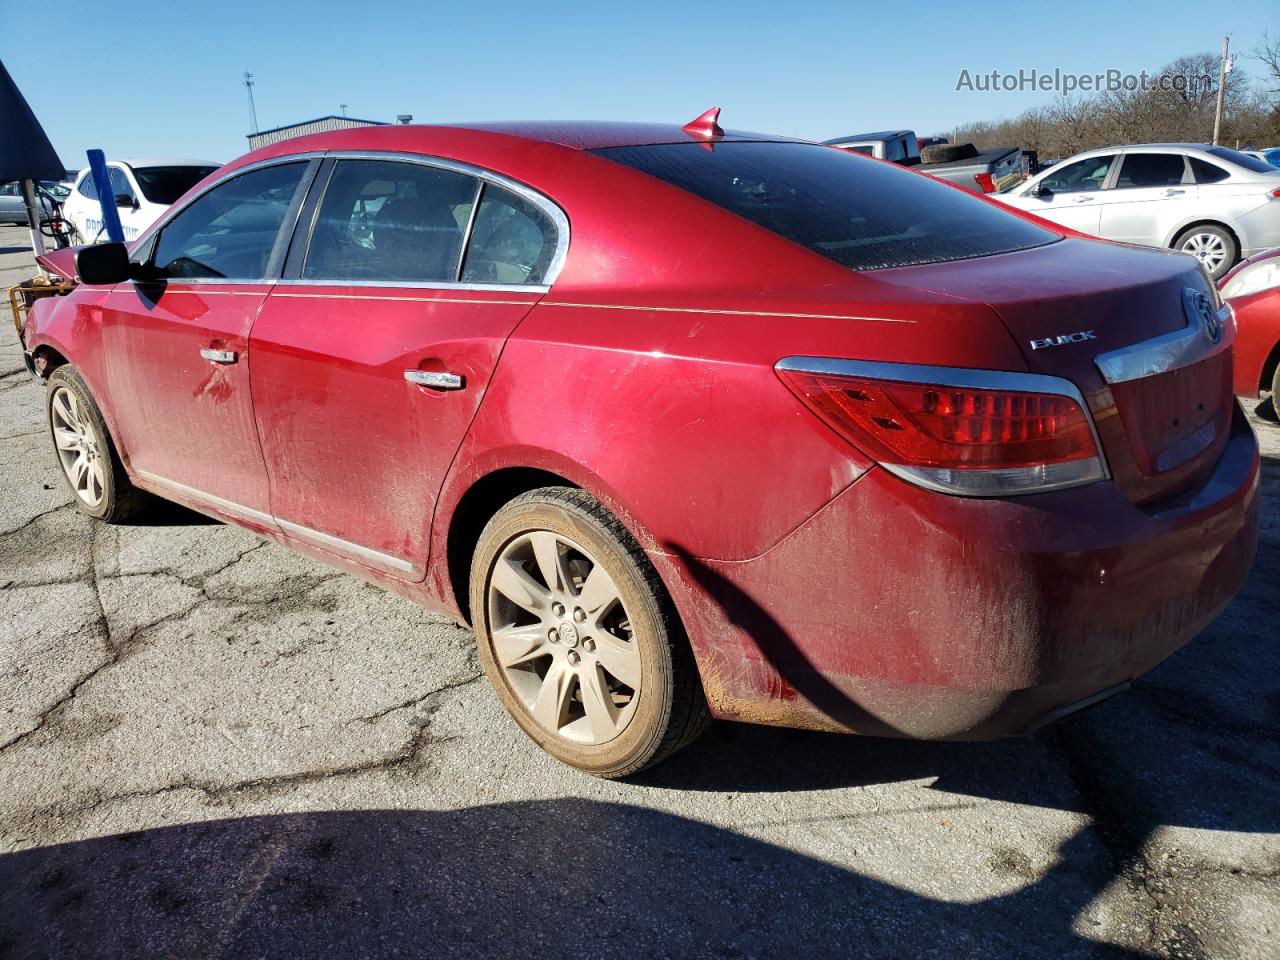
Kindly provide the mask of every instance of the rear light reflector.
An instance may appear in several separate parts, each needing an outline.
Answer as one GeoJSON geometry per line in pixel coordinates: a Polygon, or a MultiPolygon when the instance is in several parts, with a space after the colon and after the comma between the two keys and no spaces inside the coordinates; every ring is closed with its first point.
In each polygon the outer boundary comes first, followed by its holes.
{"type": "Polygon", "coordinates": [[[967,496],[999,496],[1036,492],[1094,482],[1107,476],[1091,421],[1077,390],[1067,381],[1038,375],[791,357],[778,365],[778,374],[803,403],[844,438],[896,475],[924,487],[967,496]]]}
{"type": "Polygon", "coordinates": [[[980,173],[975,175],[975,180],[984,193],[991,193],[995,191],[994,175],[991,173],[980,173]]]}

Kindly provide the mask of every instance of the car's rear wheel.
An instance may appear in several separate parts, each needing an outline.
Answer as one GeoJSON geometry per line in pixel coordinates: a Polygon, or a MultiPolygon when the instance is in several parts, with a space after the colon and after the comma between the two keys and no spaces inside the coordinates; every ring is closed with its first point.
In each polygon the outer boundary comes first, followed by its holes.
{"type": "Polygon", "coordinates": [[[1203,224],[1192,227],[1180,234],[1173,244],[1175,248],[1192,254],[1198,258],[1214,280],[1218,280],[1234,266],[1238,257],[1238,248],[1234,237],[1224,228],[1208,224],[1203,224]]]}
{"type": "Polygon", "coordinates": [[[694,739],[708,724],[707,710],[693,658],[675,612],[649,560],[624,526],[596,500],[581,490],[544,487],[518,497],[499,510],[483,531],[473,557],[469,599],[484,669],[505,707],[528,736],[557,759],[597,776],[622,777],[657,762],[694,739]]]}
{"type": "Polygon", "coordinates": [[[146,505],[147,495],[133,486],[124,469],[101,414],[79,374],[69,365],[57,367],[48,378],[46,392],[46,414],[58,466],[79,511],[109,523],[122,522],[136,515],[146,505]]]}

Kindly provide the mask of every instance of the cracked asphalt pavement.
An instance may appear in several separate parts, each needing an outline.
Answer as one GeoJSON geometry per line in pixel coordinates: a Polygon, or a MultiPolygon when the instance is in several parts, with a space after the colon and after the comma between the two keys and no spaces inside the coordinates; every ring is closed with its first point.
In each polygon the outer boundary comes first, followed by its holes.
{"type": "MultiPolygon", "coordinates": [[[[1239,599],[1196,641],[1118,698],[1035,738],[975,745],[895,742],[720,724],[694,746],[632,783],[599,782],[557,764],[522,737],[481,678],[470,633],[374,587],[175,507],[120,528],[93,523],[72,510],[43,430],[41,389],[27,378],[11,328],[0,345],[0,957],[298,957],[537,956],[1001,958],[1169,957],[1280,958],[1280,574],[1280,426],[1254,414],[1266,453],[1262,542],[1255,570],[1239,599]]],[[[24,230],[0,227],[0,280],[7,286],[31,272],[24,230]]]]}

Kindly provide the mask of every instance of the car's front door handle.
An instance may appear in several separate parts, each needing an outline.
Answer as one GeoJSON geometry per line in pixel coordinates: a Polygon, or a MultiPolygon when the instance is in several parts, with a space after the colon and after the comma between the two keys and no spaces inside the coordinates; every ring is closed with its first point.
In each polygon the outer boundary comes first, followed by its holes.
{"type": "Polygon", "coordinates": [[[440,390],[452,390],[461,389],[464,385],[464,380],[461,375],[442,371],[427,371],[415,369],[409,369],[404,372],[405,380],[414,384],[440,390]]]}
{"type": "Polygon", "coordinates": [[[204,359],[221,364],[231,364],[237,362],[238,354],[234,351],[210,348],[202,348],[199,355],[204,359]]]}
{"type": "Polygon", "coordinates": [[[1083,195],[1076,198],[1076,203],[1083,203],[1092,201],[1093,197],[1089,195],[1083,195]]]}

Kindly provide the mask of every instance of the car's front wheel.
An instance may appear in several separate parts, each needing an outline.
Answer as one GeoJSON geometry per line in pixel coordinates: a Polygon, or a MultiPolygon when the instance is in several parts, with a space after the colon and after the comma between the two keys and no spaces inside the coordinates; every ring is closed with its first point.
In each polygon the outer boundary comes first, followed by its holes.
{"type": "Polygon", "coordinates": [[[136,515],[146,505],[147,495],[134,487],[127,475],[99,410],[82,379],[72,366],[65,365],[57,368],[49,376],[46,387],[46,414],[52,442],[62,476],[73,496],[75,505],[81,512],[109,523],[122,522],[136,515]]]}
{"type": "Polygon", "coordinates": [[[707,726],[708,714],[694,660],[674,610],[648,558],[623,525],[594,498],[579,489],[543,488],[518,497],[499,510],[483,531],[474,553],[469,604],[486,673],[503,703],[526,734],[557,759],[597,776],[622,777],[661,760],[693,739],[707,726]]]}
{"type": "Polygon", "coordinates": [[[1188,229],[1178,236],[1174,243],[1174,248],[1191,254],[1199,259],[1212,278],[1216,281],[1226,274],[1235,264],[1238,258],[1238,249],[1235,239],[1230,232],[1223,228],[1210,224],[1201,224],[1188,229]]]}

